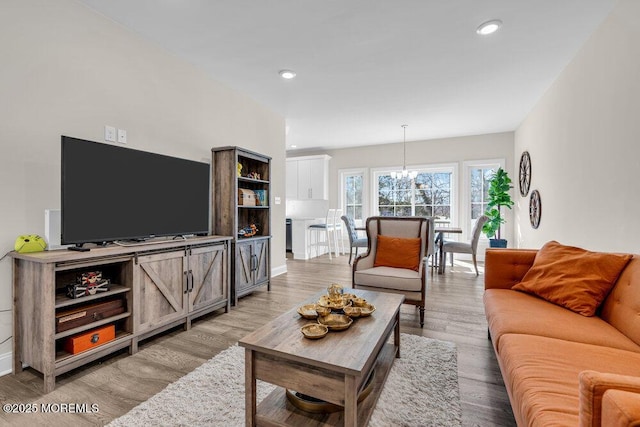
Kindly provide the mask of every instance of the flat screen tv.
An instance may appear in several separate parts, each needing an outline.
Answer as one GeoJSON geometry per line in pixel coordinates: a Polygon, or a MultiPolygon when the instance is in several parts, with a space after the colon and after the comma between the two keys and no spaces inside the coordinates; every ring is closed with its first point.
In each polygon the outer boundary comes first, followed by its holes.
{"type": "Polygon", "coordinates": [[[62,136],[61,177],[61,243],[81,246],[85,243],[103,243],[121,240],[140,240],[158,236],[200,235],[209,233],[210,167],[207,163],[188,160],[106,144],[62,136]]]}

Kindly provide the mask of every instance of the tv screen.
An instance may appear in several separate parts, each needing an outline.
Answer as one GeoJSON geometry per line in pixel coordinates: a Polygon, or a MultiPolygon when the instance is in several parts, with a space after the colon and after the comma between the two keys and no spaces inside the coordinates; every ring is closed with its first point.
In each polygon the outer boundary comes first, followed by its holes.
{"type": "Polygon", "coordinates": [[[61,243],[66,244],[100,243],[121,240],[144,239],[156,236],[174,236],[209,233],[209,200],[210,166],[206,163],[188,160],[111,145],[62,136],[61,205],[61,243]]]}

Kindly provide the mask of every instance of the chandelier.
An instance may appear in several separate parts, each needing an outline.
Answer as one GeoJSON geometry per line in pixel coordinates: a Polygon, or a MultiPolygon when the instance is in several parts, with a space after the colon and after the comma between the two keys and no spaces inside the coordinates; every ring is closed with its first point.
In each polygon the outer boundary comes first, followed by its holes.
{"type": "Polygon", "coordinates": [[[417,171],[408,171],[406,167],[406,127],[409,126],[405,124],[400,126],[403,128],[403,167],[402,172],[392,171],[390,174],[393,179],[403,179],[408,177],[411,179],[415,179],[417,175],[417,171]]]}

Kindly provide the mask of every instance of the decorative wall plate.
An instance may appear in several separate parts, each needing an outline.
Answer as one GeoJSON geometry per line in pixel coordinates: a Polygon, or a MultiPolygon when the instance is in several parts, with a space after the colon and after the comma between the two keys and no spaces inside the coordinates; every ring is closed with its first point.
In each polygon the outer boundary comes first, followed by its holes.
{"type": "Polygon", "coordinates": [[[530,221],[532,228],[537,229],[539,226],[541,218],[541,212],[542,210],[540,194],[538,190],[532,190],[529,203],[529,211],[530,221]]]}
{"type": "Polygon", "coordinates": [[[522,197],[526,197],[528,193],[530,188],[531,176],[531,163],[530,156],[528,151],[524,151],[521,156],[519,168],[519,181],[520,193],[522,197]]]}

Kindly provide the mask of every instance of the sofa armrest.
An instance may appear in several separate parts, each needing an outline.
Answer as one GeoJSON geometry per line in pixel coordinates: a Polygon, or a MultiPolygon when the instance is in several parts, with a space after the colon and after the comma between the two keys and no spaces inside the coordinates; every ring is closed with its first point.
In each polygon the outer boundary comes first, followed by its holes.
{"type": "Polygon", "coordinates": [[[487,249],[485,257],[485,270],[484,279],[485,289],[510,289],[512,286],[521,281],[525,274],[533,264],[538,250],[524,249],[487,249]]]}
{"type": "Polygon", "coordinates": [[[627,427],[640,425],[640,393],[636,393],[618,390],[608,390],[603,394],[602,409],[602,420],[601,425],[609,427],[627,427]]]}
{"type": "Polygon", "coordinates": [[[640,425],[640,377],[599,372],[587,370],[579,373],[579,418],[581,427],[591,427],[627,425],[640,425]],[[623,421],[627,415],[631,417],[639,417],[634,420],[636,424],[620,424],[615,420],[623,421]],[[630,393],[610,393],[610,391],[620,391],[630,393]]]}

